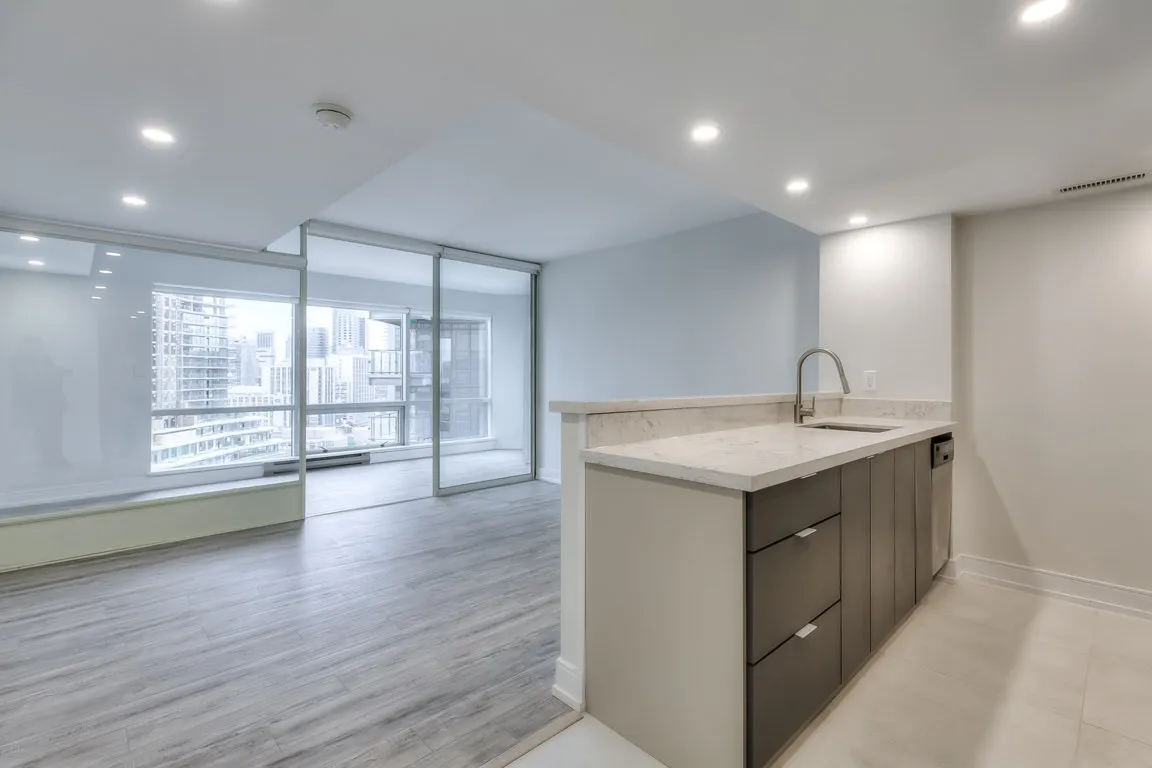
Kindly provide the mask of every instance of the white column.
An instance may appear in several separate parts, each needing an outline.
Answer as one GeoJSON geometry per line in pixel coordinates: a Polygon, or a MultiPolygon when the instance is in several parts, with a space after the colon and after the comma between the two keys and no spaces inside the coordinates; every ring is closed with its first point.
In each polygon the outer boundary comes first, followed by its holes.
{"type": "Polygon", "coordinates": [[[556,664],[556,675],[553,692],[556,697],[578,711],[583,711],[585,704],[585,466],[580,454],[587,445],[587,415],[566,413],[562,415],[561,454],[561,652],[556,664]]]}

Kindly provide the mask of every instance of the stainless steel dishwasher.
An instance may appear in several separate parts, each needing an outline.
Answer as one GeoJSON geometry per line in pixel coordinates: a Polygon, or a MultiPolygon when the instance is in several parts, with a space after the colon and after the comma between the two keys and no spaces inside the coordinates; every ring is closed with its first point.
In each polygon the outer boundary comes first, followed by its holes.
{"type": "Polygon", "coordinates": [[[933,574],[938,573],[949,560],[951,547],[953,481],[952,476],[955,444],[952,434],[945,434],[933,438],[931,470],[932,480],[932,562],[933,574]]]}

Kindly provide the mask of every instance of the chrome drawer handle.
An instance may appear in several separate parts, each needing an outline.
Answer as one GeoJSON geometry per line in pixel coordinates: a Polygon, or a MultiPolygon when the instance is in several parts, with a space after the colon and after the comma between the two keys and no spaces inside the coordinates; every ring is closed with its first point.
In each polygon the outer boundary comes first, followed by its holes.
{"type": "Polygon", "coordinates": [[[795,637],[802,639],[806,638],[818,629],[817,625],[812,624],[807,624],[807,625],[795,633],[795,637]]]}
{"type": "Polygon", "coordinates": [[[793,535],[796,537],[803,539],[808,537],[812,535],[817,532],[817,528],[807,528],[793,535]]]}

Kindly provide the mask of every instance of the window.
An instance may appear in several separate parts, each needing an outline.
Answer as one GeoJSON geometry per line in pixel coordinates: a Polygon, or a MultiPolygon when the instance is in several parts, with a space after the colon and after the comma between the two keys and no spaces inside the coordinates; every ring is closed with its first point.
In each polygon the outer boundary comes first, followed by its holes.
{"type": "MultiPolygon", "coordinates": [[[[294,456],[293,404],[295,379],[292,302],[174,290],[153,291],[152,366],[152,470],[159,471],[256,463],[294,456]]],[[[306,330],[307,452],[334,452],[430,443],[432,438],[432,343],[430,318],[399,310],[308,306],[306,330]]],[[[489,319],[452,317],[441,322],[442,400],[438,422],[443,441],[487,438],[489,434],[489,319]]]]}
{"type": "MultiPolygon", "coordinates": [[[[308,451],[322,452],[431,443],[432,436],[432,326],[430,317],[405,310],[333,307],[313,305],[307,309],[308,357],[308,451]]],[[[479,439],[489,436],[489,318],[445,318],[441,324],[442,383],[441,432],[442,440],[479,439]]]]}
{"type": "MultiPolygon", "coordinates": [[[[488,385],[490,373],[489,334],[490,321],[486,318],[444,317],[440,323],[441,350],[441,404],[438,422],[442,441],[486,438],[489,434],[490,393],[488,385]]],[[[411,443],[430,443],[432,438],[432,323],[429,317],[416,317],[411,322],[412,356],[411,360],[413,400],[420,401],[411,406],[409,438],[411,443]]]]}
{"type": "Polygon", "coordinates": [[[159,290],[152,291],[152,471],[163,471],[258,462],[293,456],[293,403],[294,375],[292,334],[294,307],[292,302],[159,290]]]}

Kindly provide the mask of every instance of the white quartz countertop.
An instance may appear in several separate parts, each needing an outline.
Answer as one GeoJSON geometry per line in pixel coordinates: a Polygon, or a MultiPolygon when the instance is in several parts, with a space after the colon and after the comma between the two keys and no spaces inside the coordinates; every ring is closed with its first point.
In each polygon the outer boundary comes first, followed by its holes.
{"type": "Polygon", "coordinates": [[[835,417],[809,420],[807,424],[845,424],[894,427],[890,432],[874,433],[812,429],[788,423],[713,432],[583,450],[580,456],[589,463],[749,492],[754,491],[952,431],[956,422],[857,417],[835,417]]]}
{"type": "MultiPolygon", "coordinates": [[[[549,411],[555,413],[579,414],[583,415],[661,410],[668,410],[753,405],[793,402],[795,398],[795,393],[710,396],[638,399],[606,401],[572,401],[554,400],[549,402],[549,411]]],[[[806,393],[805,397],[806,401],[814,397],[821,400],[841,399],[843,395],[839,391],[835,392],[806,393]]]]}

